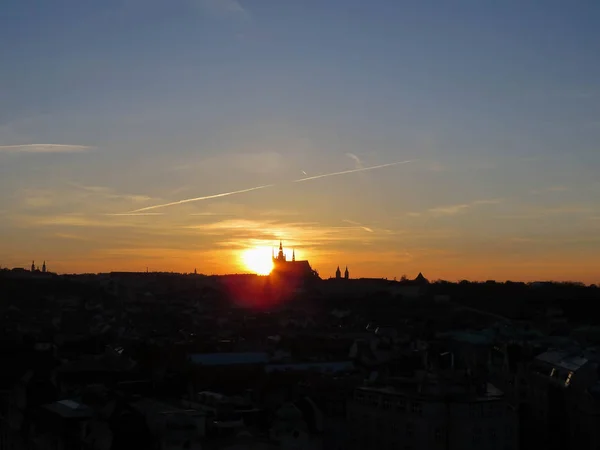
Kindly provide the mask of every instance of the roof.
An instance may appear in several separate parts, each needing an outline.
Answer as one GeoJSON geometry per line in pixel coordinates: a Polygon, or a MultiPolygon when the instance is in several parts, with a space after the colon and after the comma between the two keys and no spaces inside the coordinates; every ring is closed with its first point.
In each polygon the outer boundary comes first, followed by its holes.
{"type": "Polygon", "coordinates": [[[265,364],[269,362],[269,355],[264,352],[247,352],[243,353],[202,353],[190,355],[191,361],[195,364],[210,366],[237,365],[260,364],[265,364]]]}
{"type": "Polygon", "coordinates": [[[131,407],[137,411],[145,415],[149,414],[158,415],[183,415],[187,416],[192,415],[192,416],[203,415],[204,413],[195,409],[188,409],[184,408],[180,405],[163,402],[149,398],[142,398],[130,403],[131,407]]]}
{"type": "Polygon", "coordinates": [[[85,405],[72,400],[62,400],[43,406],[46,410],[59,415],[64,418],[76,419],[81,418],[86,418],[91,417],[93,412],[92,409],[85,405]]]}
{"type": "MultiPolygon", "coordinates": [[[[366,392],[370,392],[384,394],[398,395],[414,397],[435,399],[439,397],[447,398],[452,398],[457,402],[471,402],[475,401],[479,402],[500,400],[504,398],[504,393],[491,383],[487,382],[485,392],[477,393],[467,390],[462,391],[458,390],[452,392],[451,397],[446,394],[441,394],[437,392],[431,392],[427,389],[421,390],[418,389],[419,383],[414,382],[405,388],[399,388],[392,386],[360,386],[355,389],[366,392]]],[[[457,383],[456,388],[460,389],[462,387],[457,383]]],[[[427,387],[427,383],[421,387],[427,387]]]]}
{"type": "Polygon", "coordinates": [[[548,351],[537,356],[536,359],[543,362],[550,364],[557,367],[565,369],[571,371],[576,371],[579,369],[589,361],[588,359],[581,356],[576,356],[570,355],[566,352],[554,351],[548,351]]]}
{"type": "Polygon", "coordinates": [[[265,366],[265,371],[269,373],[281,371],[298,371],[313,370],[321,372],[340,372],[354,370],[354,365],[352,361],[341,361],[339,362],[331,362],[309,363],[283,364],[273,364],[265,366]]]}

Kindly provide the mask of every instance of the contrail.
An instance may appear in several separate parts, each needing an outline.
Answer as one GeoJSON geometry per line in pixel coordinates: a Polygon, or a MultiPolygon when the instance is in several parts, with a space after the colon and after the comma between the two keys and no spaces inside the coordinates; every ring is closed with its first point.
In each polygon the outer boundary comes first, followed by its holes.
{"type": "MultiPolygon", "coordinates": [[[[156,209],[188,203],[239,194],[262,189],[270,188],[275,186],[273,183],[268,185],[259,186],[246,189],[217,194],[206,196],[186,199],[164,204],[150,206],[131,211],[129,212],[130,214],[143,212],[156,209]]],[[[403,161],[390,163],[374,166],[343,171],[325,174],[298,179],[293,181],[294,183],[307,181],[327,177],[377,169],[396,165],[409,163],[414,160],[403,161]]]]}
{"type": "Polygon", "coordinates": [[[404,161],[396,162],[373,166],[360,168],[338,172],[331,173],[318,175],[304,178],[293,181],[296,182],[302,182],[322,178],[340,175],[358,172],[372,170],[402,164],[410,163],[413,160],[408,160],[404,161]]]}
{"type": "Polygon", "coordinates": [[[132,212],[128,213],[109,213],[104,215],[111,216],[156,216],[163,215],[163,213],[141,213],[132,212]]]}
{"type": "Polygon", "coordinates": [[[187,199],[182,200],[169,203],[151,206],[138,209],[130,212],[133,213],[137,213],[160,208],[178,205],[193,202],[206,200],[216,198],[239,194],[256,190],[268,188],[275,185],[271,184],[240,190],[217,194],[206,196],[187,199]]]}

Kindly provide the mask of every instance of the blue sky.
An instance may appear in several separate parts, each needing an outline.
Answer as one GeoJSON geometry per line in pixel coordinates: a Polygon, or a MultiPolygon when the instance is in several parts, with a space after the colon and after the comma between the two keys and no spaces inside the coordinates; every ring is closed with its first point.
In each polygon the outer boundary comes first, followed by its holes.
{"type": "Polygon", "coordinates": [[[32,259],[48,259],[58,271],[140,269],[152,258],[157,269],[192,270],[220,273],[237,270],[238,254],[251,246],[268,246],[280,236],[309,258],[325,277],[339,264],[350,264],[356,276],[398,276],[422,271],[432,278],[597,279],[600,220],[600,148],[600,5],[592,1],[391,1],[159,0],[35,0],[6,0],[0,18],[0,215],[0,264],[24,266],[32,259]],[[273,188],[153,210],[154,216],[112,216],[145,207],[265,185],[276,184],[273,188]],[[294,184],[293,179],[406,160],[411,163],[294,184]]]}

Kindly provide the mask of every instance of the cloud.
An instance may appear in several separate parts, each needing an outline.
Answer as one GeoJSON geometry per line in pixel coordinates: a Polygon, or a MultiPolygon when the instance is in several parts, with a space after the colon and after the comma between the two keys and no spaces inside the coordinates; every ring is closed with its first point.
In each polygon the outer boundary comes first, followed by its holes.
{"type": "Polygon", "coordinates": [[[358,222],[347,219],[345,219],[341,222],[347,223],[351,225],[354,225],[360,229],[361,229],[367,232],[371,233],[375,232],[370,228],[363,225],[358,222]]]}
{"type": "Polygon", "coordinates": [[[245,8],[242,5],[239,0],[191,0],[191,3],[199,8],[203,11],[216,16],[233,16],[246,19],[250,18],[249,11],[245,8]]]}
{"type": "Polygon", "coordinates": [[[90,239],[86,237],[72,234],[64,233],[57,233],[53,235],[57,238],[69,240],[85,241],[89,241],[90,239]]]}
{"type": "Polygon", "coordinates": [[[532,195],[538,195],[546,193],[561,192],[565,192],[570,191],[570,188],[565,186],[559,185],[557,186],[552,186],[544,188],[536,189],[530,191],[531,196],[532,195]]]}
{"type": "Polygon", "coordinates": [[[17,145],[4,145],[0,146],[0,152],[15,153],[79,153],[88,151],[92,149],[92,147],[84,145],[54,144],[19,144],[17,145]]]}
{"type": "Polygon", "coordinates": [[[498,204],[502,202],[502,199],[490,199],[486,200],[478,200],[468,203],[452,205],[440,207],[432,208],[427,211],[434,215],[455,215],[477,206],[498,204]]]}
{"type": "Polygon", "coordinates": [[[132,202],[142,202],[152,200],[149,196],[133,194],[123,194],[117,193],[112,189],[107,187],[101,186],[90,186],[84,185],[74,182],[70,182],[69,185],[78,189],[84,191],[88,193],[97,195],[105,198],[110,199],[126,200],[132,202]]]}
{"type": "Polygon", "coordinates": [[[363,168],[363,164],[359,157],[352,153],[346,153],[345,155],[350,158],[354,160],[357,169],[361,169],[363,168]]]}
{"type": "MultiPolygon", "coordinates": [[[[320,246],[342,242],[349,243],[361,243],[364,239],[364,227],[350,226],[334,226],[324,225],[318,222],[283,222],[271,220],[262,221],[242,219],[230,219],[209,223],[184,226],[187,230],[195,230],[205,235],[220,236],[225,239],[218,244],[222,246],[245,248],[250,245],[271,245],[281,239],[286,247],[294,247],[298,248],[320,246]]],[[[389,239],[388,235],[376,235],[368,239],[380,240],[389,239]]]]}
{"type": "Polygon", "coordinates": [[[112,228],[128,228],[144,226],[145,229],[153,228],[159,230],[160,226],[154,221],[141,221],[141,219],[135,219],[135,216],[143,217],[149,214],[94,214],[72,213],[66,213],[64,214],[30,215],[15,216],[14,219],[23,227],[38,227],[42,226],[53,227],[67,227],[112,228]]]}

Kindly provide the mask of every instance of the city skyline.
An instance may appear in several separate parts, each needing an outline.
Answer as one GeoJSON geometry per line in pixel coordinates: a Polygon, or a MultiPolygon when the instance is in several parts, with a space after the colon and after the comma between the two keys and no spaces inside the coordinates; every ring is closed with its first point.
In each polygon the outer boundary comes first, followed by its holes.
{"type": "Polygon", "coordinates": [[[53,2],[9,0],[0,19],[0,46],[4,62],[0,76],[0,266],[28,267],[32,260],[45,262],[58,273],[156,270],[223,274],[245,271],[244,251],[269,252],[280,240],[328,279],[338,266],[349,266],[353,277],[412,277],[421,272],[430,279],[599,281],[600,253],[600,148],[600,29],[600,6],[592,2],[546,2],[542,8],[516,1],[452,3],[374,1],[288,2],[220,0],[114,0],[92,4],[63,0],[53,2]]]}

